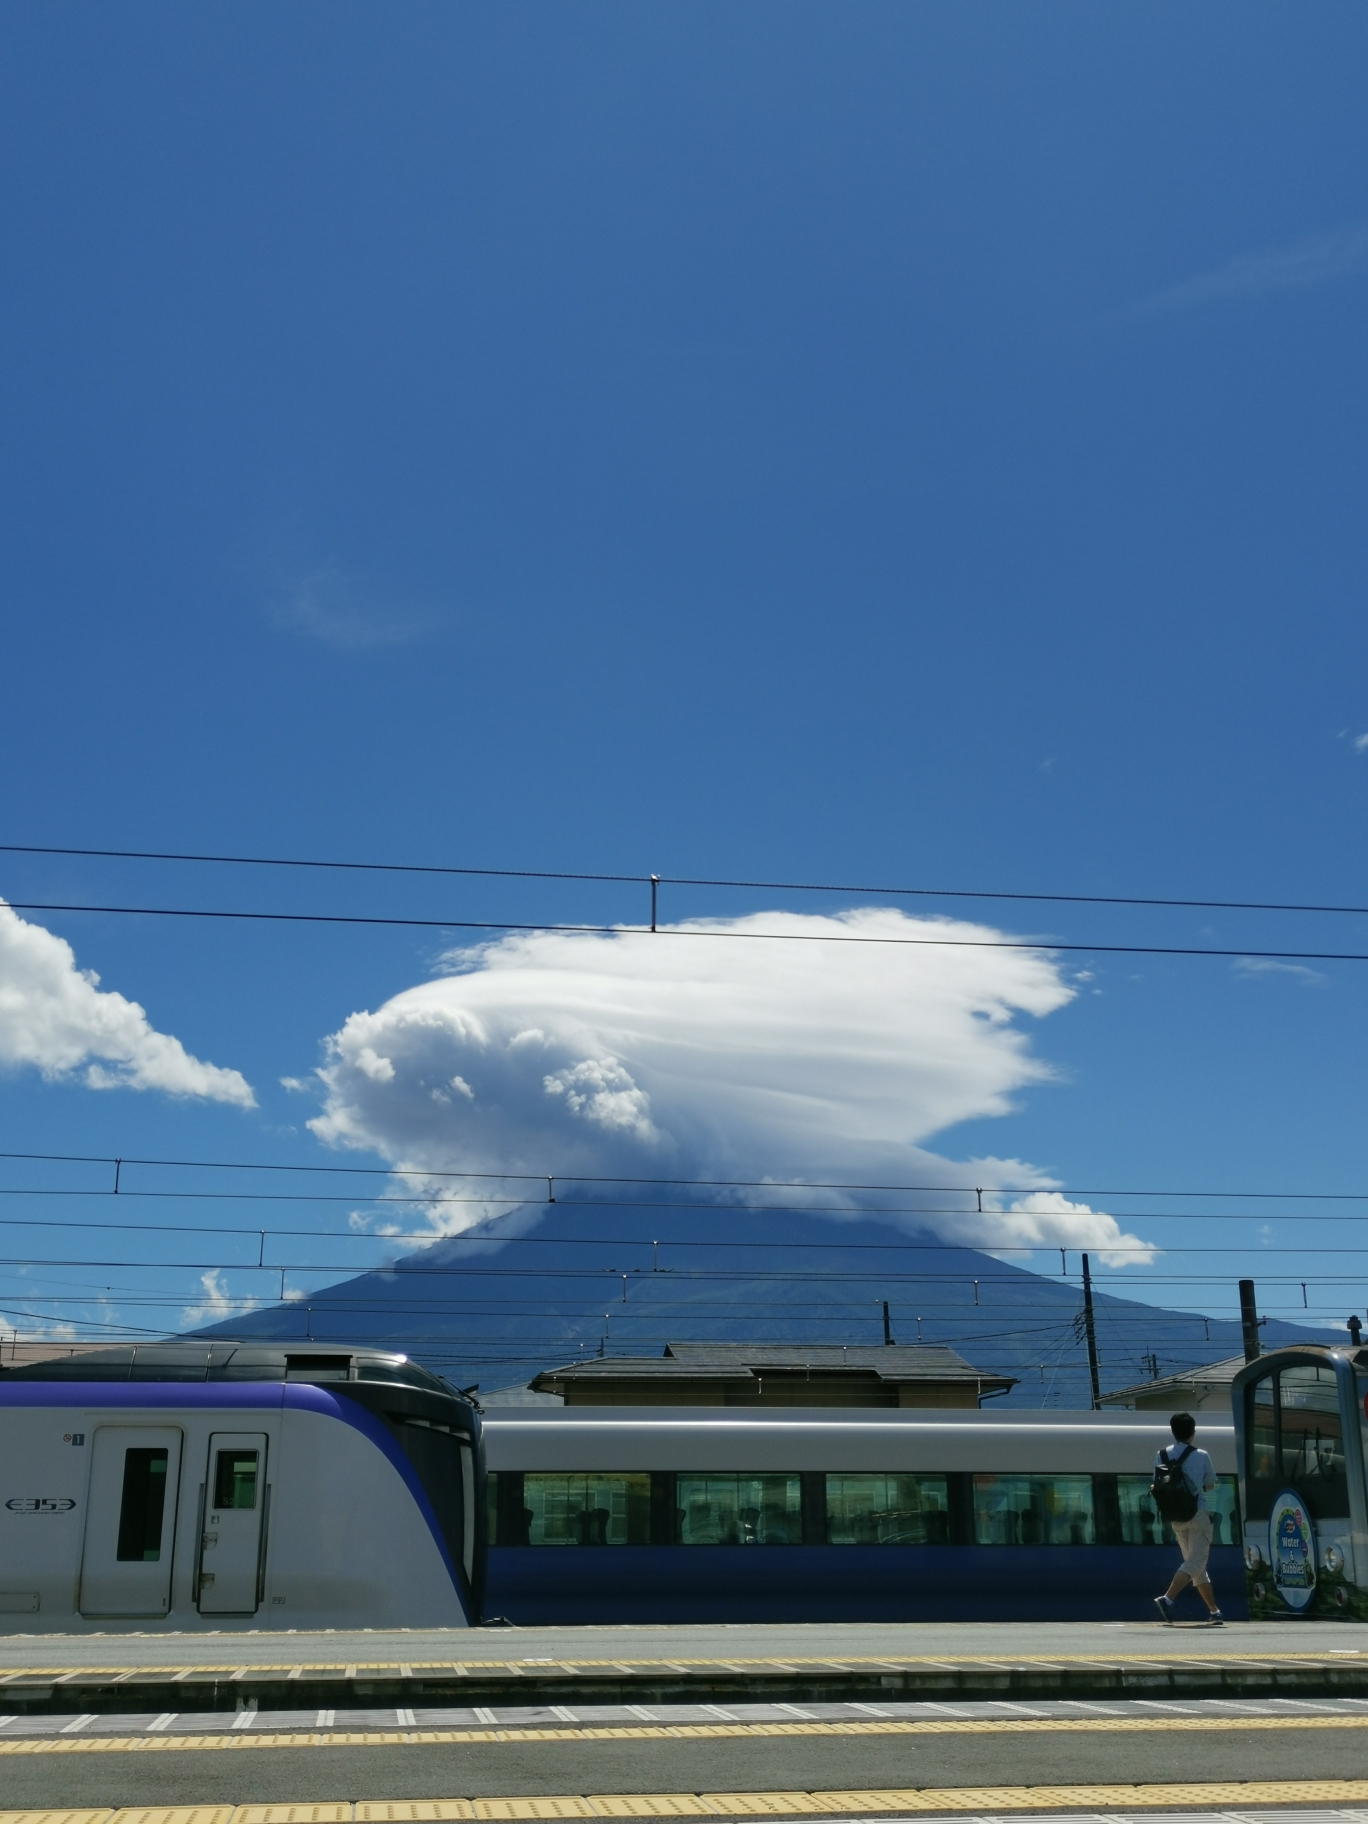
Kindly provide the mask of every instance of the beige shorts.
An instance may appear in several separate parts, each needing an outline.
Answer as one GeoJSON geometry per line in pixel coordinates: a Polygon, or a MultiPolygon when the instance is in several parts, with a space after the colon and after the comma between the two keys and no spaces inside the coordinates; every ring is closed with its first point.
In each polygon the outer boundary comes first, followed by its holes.
{"type": "Polygon", "coordinates": [[[1171,1523],[1175,1539],[1183,1556],[1180,1569],[1196,1583],[1209,1583],[1207,1567],[1212,1540],[1212,1518],[1210,1512],[1200,1511],[1188,1521],[1171,1523]]]}

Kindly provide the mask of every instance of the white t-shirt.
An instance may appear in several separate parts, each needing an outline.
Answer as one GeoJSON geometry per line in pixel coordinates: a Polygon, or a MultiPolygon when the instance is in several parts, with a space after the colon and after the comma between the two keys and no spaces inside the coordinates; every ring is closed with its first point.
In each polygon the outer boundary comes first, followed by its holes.
{"type": "MultiPolygon", "coordinates": [[[[1194,1447],[1181,1465],[1184,1478],[1197,1500],[1198,1512],[1207,1511],[1205,1491],[1214,1489],[1216,1484],[1210,1457],[1205,1451],[1194,1447]]],[[[1176,1442],[1156,1454],[1156,1467],[1161,1457],[1175,1463],[1187,1446],[1183,1444],[1176,1442]]]]}

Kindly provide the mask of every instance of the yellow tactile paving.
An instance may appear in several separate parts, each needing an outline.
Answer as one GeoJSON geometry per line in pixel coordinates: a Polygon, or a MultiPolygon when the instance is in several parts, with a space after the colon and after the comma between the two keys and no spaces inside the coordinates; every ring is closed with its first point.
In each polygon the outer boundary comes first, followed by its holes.
{"type": "Polygon", "coordinates": [[[204,1807],[32,1809],[0,1812],[0,1824],[440,1824],[446,1820],[472,1820],[482,1824],[541,1819],[700,1817],[731,1818],[871,1815],[886,1812],[933,1814],[1087,1810],[1247,1809],[1276,1806],[1361,1807],[1368,1799],[1368,1780],[1290,1780],[1129,1785],[1063,1785],[708,1793],[609,1794],[317,1803],[204,1807]]]}
{"type": "Polygon", "coordinates": [[[60,1679],[107,1677],[128,1680],[158,1676],[255,1677],[298,1675],[303,1672],[349,1678],[383,1675],[412,1676],[435,1673],[459,1676],[504,1672],[512,1678],[596,1670],[642,1672],[685,1669],[841,1669],[872,1666],[881,1668],[1038,1666],[1043,1668],[1152,1663],[1238,1665],[1242,1663],[1305,1665],[1342,1665],[1368,1656],[1368,1650],[1274,1650],[1216,1653],[1206,1649],[1198,1655],[1161,1651],[1138,1653],[1127,1650],[1081,1655],[1032,1653],[901,1655],[671,1657],[667,1659],[582,1658],[549,1660],[372,1661],[368,1662],[313,1661],[189,1663],[182,1661],[132,1667],[127,1665],[35,1666],[0,1671],[0,1685],[19,1679],[60,1679]]]}
{"type": "Polygon", "coordinates": [[[799,1791],[726,1793],[711,1793],[699,1795],[714,1815],[742,1817],[815,1813],[824,1809],[813,1795],[799,1791]]]}
{"type": "Polygon", "coordinates": [[[112,1808],[45,1809],[0,1812],[0,1824],[107,1824],[112,1815],[112,1808]]]}
{"type": "Polygon", "coordinates": [[[541,1796],[543,1797],[478,1799],[473,1801],[475,1817],[481,1820],[499,1820],[591,1818],[599,1815],[588,1799],[576,1796],[541,1796]]]}
{"type": "MultiPolygon", "coordinates": [[[[1082,1717],[901,1718],[817,1721],[780,1721],[443,1729],[248,1731],[208,1734],[152,1734],[112,1737],[58,1735],[0,1738],[0,1756],[119,1753],[157,1754],[185,1751],[235,1752],[340,1747],[555,1743],[606,1741],[697,1740],[777,1738],[1116,1733],[1202,1733],[1240,1731],[1368,1730],[1368,1714],[1164,1715],[1136,1717],[1100,1715],[1082,1717]]],[[[169,1824],[230,1824],[228,1808],[192,1808],[169,1824]]],[[[121,1814],[116,1824],[154,1824],[131,1813],[121,1814]]]]}
{"type": "Polygon", "coordinates": [[[217,1806],[159,1807],[129,1807],[116,1812],[109,1824],[229,1824],[236,1808],[230,1804],[217,1806]]]}
{"type": "Polygon", "coordinates": [[[601,1816],[614,1818],[650,1818],[715,1815],[712,1806],[703,1798],[690,1794],[661,1794],[609,1795],[591,1795],[590,1802],[601,1816]]]}
{"type": "Polygon", "coordinates": [[[475,1815],[471,1801],[461,1800],[408,1800],[392,1802],[364,1802],[355,1804],[355,1816],[358,1824],[428,1824],[433,1821],[473,1819],[475,1815]]]}
{"type": "MultiPolygon", "coordinates": [[[[234,1814],[233,1824],[350,1824],[353,1807],[348,1801],[327,1803],[241,1806],[234,1814]]],[[[149,1819],[146,1824],[160,1824],[159,1820],[149,1819]]]]}

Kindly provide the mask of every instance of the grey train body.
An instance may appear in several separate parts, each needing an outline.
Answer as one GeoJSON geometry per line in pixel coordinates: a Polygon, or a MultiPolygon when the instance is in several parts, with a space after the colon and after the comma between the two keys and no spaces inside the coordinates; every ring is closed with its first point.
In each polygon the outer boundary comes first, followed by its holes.
{"type": "Polygon", "coordinates": [[[373,1350],[303,1349],[215,1342],[116,1348],[3,1373],[0,1382],[0,1627],[25,1633],[130,1627],[187,1631],[230,1628],[465,1627],[478,1619],[483,1559],[482,1447],[478,1414],[470,1402],[403,1357],[373,1350]]]}
{"type": "MultiPolygon", "coordinates": [[[[485,1420],[489,1497],[487,1611],[519,1623],[974,1619],[1146,1619],[1176,1565],[1176,1548],[1147,1496],[1155,1452],[1172,1440],[1165,1415],[1136,1413],[788,1409],[537,1407],[494,1410],[485,1420]]],[[[1218,1476],[1214,1571],[1232,1616],[1244,1613],[1234,1426],[1224,1415],[1204,1415],[1200,1434],[1218,1476]]]]}

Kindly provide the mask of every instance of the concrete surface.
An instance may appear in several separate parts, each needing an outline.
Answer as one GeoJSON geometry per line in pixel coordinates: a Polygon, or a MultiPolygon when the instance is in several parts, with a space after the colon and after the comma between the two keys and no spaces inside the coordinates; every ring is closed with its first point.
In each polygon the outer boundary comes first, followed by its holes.
{"type": "Polygon", "coordinates": [[[1368,1655],[1368,1624],[1331,1622],[1233,1623],[1216,1630],[1192,1624],[1167,1628],[1158,1623],[779,1624],[444,1630],[290,1632],[229,1628],[217,1633],[180,1634],[119,1629],[75,1635],[5,1633],[0,1639],[0,1673],[31,1669],[190,1667],[441,1663],[533,1665],[540,1660],[564,1663],[851,1659],[1062,1658],[1190,1655],[1196,1658],[1311,1654],[1368,1655]]]}
{"type": "Polygon", "coordinates": [[[305,1803],[332,1800],[416,1800],[457,1796],[677,1792],[766,1792],[777,1794],[843,1787],[1007,1787],[1169,1782],[1362,1779],[1368,1766],[1368,1729],[1363,1708],[1343,1726],[1302,1728],[1290,1714],[1268,1727],[1268,1709],[1239,1719],[1216,1717],[1207,1710],[1210,1726],[1190,1735],[1168,1727],[1134,1734],[1103,1714],[1084,1732],[1058,1733],[1050,1717],[1010,1718],[1011,1732],[879,1736],[826,1734],[741,1735],[720,1739],[462,1741],[423,1745],[378,1737],[367,1745],[193,1748],[149,1753],[74,1750],[18,1754],[0,1753],[0,1807],[43,1807],[305,1803]]]}

